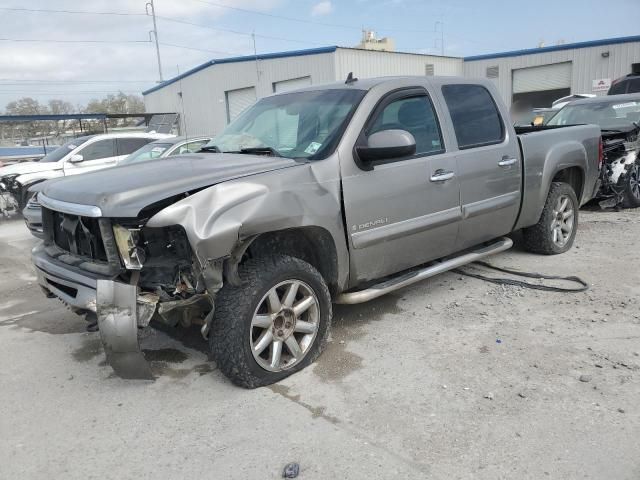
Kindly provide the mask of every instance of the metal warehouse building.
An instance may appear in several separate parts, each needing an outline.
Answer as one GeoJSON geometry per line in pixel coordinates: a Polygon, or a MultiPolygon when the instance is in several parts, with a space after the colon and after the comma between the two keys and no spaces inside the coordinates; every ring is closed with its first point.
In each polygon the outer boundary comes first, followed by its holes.
{"type": "Polygon", "coordinates": [[[462,75],[473,78],[484,77],[494,80],[507,106],[514,100],[522,100],[535,107],[549,106],[553,100],[572,93],[588,93],[605,94],[612,80],[631,72],[632,64],[640,62],[640,36],[634,36],[499,53],[462,58],[346,48],[336,46],[288,52],[212,60],[143,92],[146,111],[180,112],[182,133],[187,135],[216,134],[231,120],[258,98],[304,86],[345,80],[349,72],[360,78],[394,75],[462,75]]]}
{"type": "Polygon", "coordinates": [[[486,77],[494,80],[505,102],[509,105],[515,100],[521,100],[535,107],[550,106],[553,100],[571,94],[590,94],[605,95],[612,81],[631,72],[632,64],[640,62],[640,36],[634,36],[553,46],[469,57],[464,58],[464,75],[468,77],[486,77]]]}
{"type": "Polygon", "coordinates": [[[143,92],[146,111],[169,111],[181,113],[182,133],[187,135],[204,134],[217,134],[227,123],[258,98],[307,85],[329,83],[346,79],[350,71],[360,78],[388,75],[463,75],[463,63],[461,58],[447,57],[346,48],[332,46],[307,50],[212,60],[148,90],[143,92]]]}

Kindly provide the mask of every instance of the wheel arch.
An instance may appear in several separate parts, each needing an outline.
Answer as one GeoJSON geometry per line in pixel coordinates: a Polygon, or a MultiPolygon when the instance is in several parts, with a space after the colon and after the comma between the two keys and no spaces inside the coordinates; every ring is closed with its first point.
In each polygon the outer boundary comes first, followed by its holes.
{"type": "Polygon", "coordinates": [[[239,245],[236,250],[227,261],[226,273],[228,279],[235,268],[250,258],[255,258],[275,254],[282,254],[292,256],[308,263],[318,270],[327,284],[332,295],[336,294],[339,290],[338,273],[338,254],[334,240],[330,232],[323,227],[315,226],[304,226],[263,233],[254,236],[239,245]]]}

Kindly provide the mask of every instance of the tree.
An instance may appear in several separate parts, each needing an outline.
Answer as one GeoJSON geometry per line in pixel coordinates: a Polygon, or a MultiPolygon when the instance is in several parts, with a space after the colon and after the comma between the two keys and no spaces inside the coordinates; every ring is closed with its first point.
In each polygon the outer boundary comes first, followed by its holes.
{"type": "MultiPolygon", "coordinates": [[[[46,105],[42,105],[36,100],[30,97],[24,97],[18,100],[8,103],[5,110],[7,115],[32,115],[49,113],[46,105]]],[[[23,137],[31,137],[37,135],[43,128],[47,128],[40,122],[23,122],[19,123],[11,123],[9,126],[17,132],[23,137]]]]}
{"type": "MultiPolygon", "coordinates": [[[[120,91],[117,95],[110,94],[101,100],[95,99],[91,100],[87,105],[85,111],[88,113],[106,113],[119,114],[140,113],[144,113],[144,103],[140,96],[132,95],[128,95],[120,91]]],[[[115,119],[109,119],[109,127],[124,126],[134,124],[136,120],[130,119],[121,120],[115,119]]]]}
{"type": "MultiPolygon", "coordinates": [[[[69,114],[74,113],[75,109],[71,103],[63,100],[56,99],[52,99],[48,101],[49,112],[52,114],[69,114]]],[[[66,131],[69,122],[66,120],[63,120],[55,122],[55,132],[56,136],[58,136],[66,131]]]]}

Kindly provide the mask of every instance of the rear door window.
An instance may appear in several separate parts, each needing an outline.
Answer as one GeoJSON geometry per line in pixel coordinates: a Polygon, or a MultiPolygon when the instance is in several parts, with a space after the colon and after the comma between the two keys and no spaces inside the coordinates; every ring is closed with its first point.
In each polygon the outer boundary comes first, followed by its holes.
{"type": "Polygon", "coordinates": [[[505,130],[503,122],[497,107],[489,91],[481,85],[463,84],[443,85],[442,90],[453,124],[459,148],[465,149],[500,143],[505,139],[505,130]]]}
{"type": "Polygon", "coordinates": [[[137,150],[147,144],[154,140],[150,138],[120,138],[116,140],[117,146],[118,155],[127,155],[137,150]]]}
{"type": "Polygon", "coordinates": [[[640,93],[640,78],[636,78],[629,80],[629,85],[627,93],[640,93]]]}
{"type": "Polygon", "coordinates": [[[84,161],[96,160],[115,156],[115,140],[111,139],[104,139],[89,144],[78,152],[82,156],[84,161]]]}

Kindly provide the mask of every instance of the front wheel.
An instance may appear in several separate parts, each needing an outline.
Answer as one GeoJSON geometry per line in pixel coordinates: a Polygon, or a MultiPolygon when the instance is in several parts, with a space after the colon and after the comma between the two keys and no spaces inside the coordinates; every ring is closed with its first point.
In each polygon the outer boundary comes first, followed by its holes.
{"type": "Polygon", "coordinates": [[[640,164],[636,161],[628,171],[624,179],[623,206],[627,208],[635,208],[640,207],[640,164]]]}
{"type": "Polygon", "coordinates": [[[577,229],[579,204],[575,193],[572,187],[566,183],[558,182],[553,182],[550,189],[542,214],[538,223],[523,230],[524,245],[527,250],[536,253],[550,255],[564,253],[572,247],[577,229]]]}
{"type": "Polygon", "coordinates": [[[274,383],[307,366],[317,358],[326,343],[332,314],[330,294],[323,278],[313,266],[299,259],[284,255],[275,255],[264,258],[249,260],[237,269],[243,284],[239,287],[224,286],[217,295],[217,303],[209,339],[211,352],[221,371],[234,383],[245,388],[254,388],[274,383]]]}

